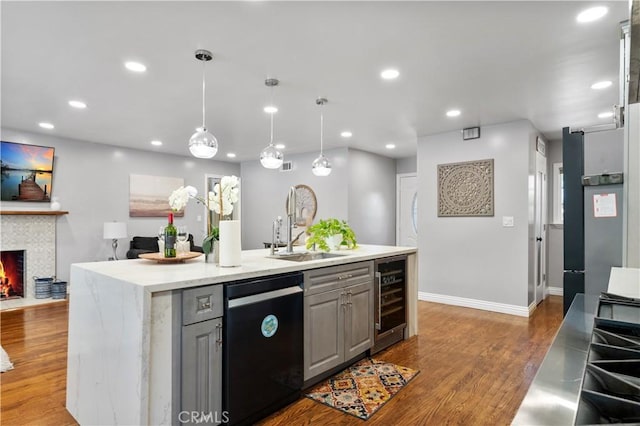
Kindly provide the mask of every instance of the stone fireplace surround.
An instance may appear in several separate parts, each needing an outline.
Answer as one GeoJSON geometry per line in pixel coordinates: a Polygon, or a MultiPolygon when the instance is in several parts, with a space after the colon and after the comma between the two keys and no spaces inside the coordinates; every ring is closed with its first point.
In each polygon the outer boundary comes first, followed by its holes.
{"type": "Polygon", "coordinates": [[[43,277],[56,276],[56,224],[58,216],[68,212],[60,211],[2,211],[0,215],[0,245],[2,250],[25,250],[25,275],[24,280],[25,298],[0,301],[0,310],[16,308],[33,305],[58,301],[53,299],[35,299],[35,289],[34,276],[43,277]]]}

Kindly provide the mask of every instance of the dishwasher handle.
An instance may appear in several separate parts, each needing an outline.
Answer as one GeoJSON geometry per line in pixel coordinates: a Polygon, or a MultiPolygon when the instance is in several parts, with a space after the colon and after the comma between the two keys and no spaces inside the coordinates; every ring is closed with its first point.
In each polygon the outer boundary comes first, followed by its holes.
{"type": "Polygon", "coordinates": [[[228,300],[228,308],[231,309],[252,304],[257,303],[276,298],[295,294],[304,292],[300,286],[292,286],[294,287],[289,287],[272,291],[261,293],[256,294],[228,300]]]}

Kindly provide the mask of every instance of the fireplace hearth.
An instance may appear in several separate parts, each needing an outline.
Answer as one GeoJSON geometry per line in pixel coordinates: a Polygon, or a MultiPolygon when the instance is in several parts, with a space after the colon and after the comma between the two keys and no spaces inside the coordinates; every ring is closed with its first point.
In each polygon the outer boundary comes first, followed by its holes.
{"type": "Polygon", "coordinates": [[[6,300],[25,297],[25,282],[25,250],[7,250],[0,252],[0,300],[6,300]]]}

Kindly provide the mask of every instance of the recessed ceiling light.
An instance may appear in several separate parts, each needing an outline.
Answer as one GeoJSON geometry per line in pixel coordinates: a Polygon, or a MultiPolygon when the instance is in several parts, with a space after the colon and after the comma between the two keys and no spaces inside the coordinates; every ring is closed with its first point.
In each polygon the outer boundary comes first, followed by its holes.
{"type": "Polygon", "coordinates": [[[286,145],[282,143],[279,143],[275,145],[275,148],[279,150],[285,149],[286,147],[286,145]]]}
{"type": "Polygon", "coordinates": [[[264,107],[264,112],[269,113],[275,113],[279,110],[278,109],[277,107],[273,105],[269,105],[269,106],[264,107]]]}
{"type": "Polygon", "coordinates": [[[399,75],[399,71],[395,69],[387,69],[382,71],[380,75],[382,79],[389,80],[396,79],[399,75]]]}
{"type": "Polygon", "coordinates": [[[607,14],[608,8],[603,6],[593,7],[594,8],[587,9],[578,14],[576,19],[578,22],[585,23],[594,21],[602,17],[607,14]]]}
{"type": "Polygon", "coordinates": [[[396,147],[396,145],[391,143],[387,144],[385,146],[386,149],[395,149],[396,147]]]}
{"type": "Polygon", "coordinates": [[[159,146],[163,145],[162,141],[158,140],[152,140],[150,143],[155,146],[159,146]]]}
{"type": "Polygon", "coordinates": [[[611,111],[606,111],[608,112],[603,112],[598,114],[598,118],[608,118],[613,117],[614,113],[611,111]]]}
{"type": "Polygon", "coordinates": [[[456,117],[460,115],[462,111],[455,109],[445,112],[448,117],[456,117]]]}
{"type": "Polygon", "coordinates": [[[84,102],[76,100],[70,100],[68,103],[70,106],[79,109],[84,109],[88,106],[84,102]]]}
{"type": "Polygon", "coordinates": [[[339,135],[344,138],[349,138],[353,136],[351,135],[353,135],[351,131],[344,131],[339,135]]]}
{"type": "Polygon", "coordinates": [[[235,158],[236,156],[236,154],[231,152],[230,152],[225,155],[229,158],[235,158]]]}
{"type": "Polygon", "coordinates": [[[53,124],[46,122],[41,122],[38,124],[41,128],[48,129],[54,129],[55,126],[53,124]]]}
{"type": "Polygon", "coordinates": [[[130,62],[125,62],[125,67],[129,70],[135,72],[141,73],[146,71],[146,69],[147,69],[145,65],[141,63],[132,61],[128,61],[130,62]]]}
{"type": "Polygon", "coordinates": [[[599,90],[597,89],[602,89],[610,87],[612,84],[612,82],[610,81],[600,81],[591,85],[591,88],[594,89],[599,90]]]}

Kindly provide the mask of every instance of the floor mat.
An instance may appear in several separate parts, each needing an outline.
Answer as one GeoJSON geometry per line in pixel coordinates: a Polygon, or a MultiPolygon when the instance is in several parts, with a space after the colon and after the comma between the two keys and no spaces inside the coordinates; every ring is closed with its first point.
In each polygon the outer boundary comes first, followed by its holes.
{"type": "Polygon", "coordinates": [[[314,400],[362,419],[366,420],[388,401],[419,373],[419,371],[389,363],[367,358],[324,381],[308,390],[306,396],[314,400]]]}

